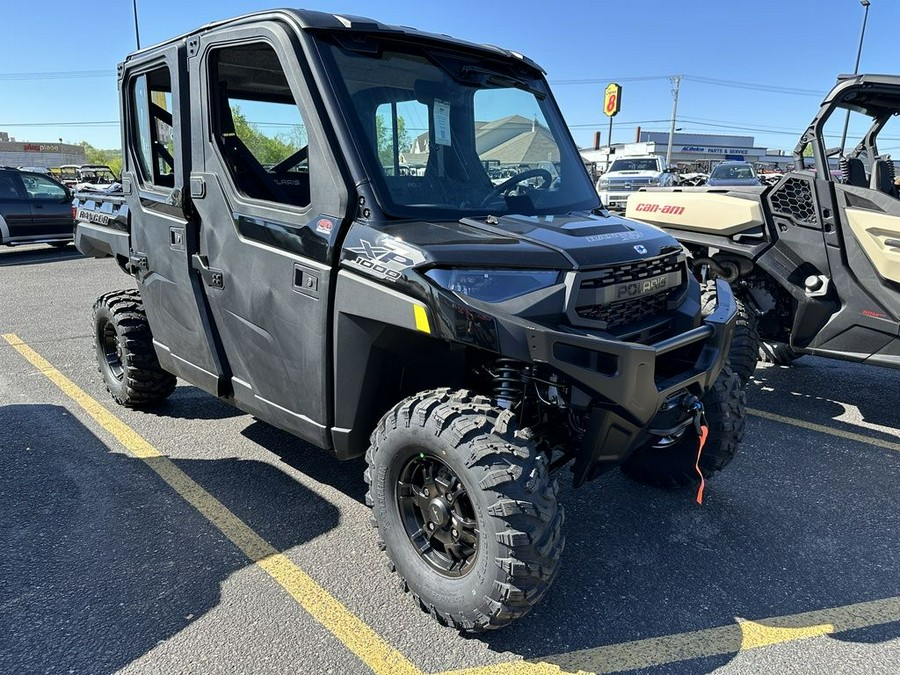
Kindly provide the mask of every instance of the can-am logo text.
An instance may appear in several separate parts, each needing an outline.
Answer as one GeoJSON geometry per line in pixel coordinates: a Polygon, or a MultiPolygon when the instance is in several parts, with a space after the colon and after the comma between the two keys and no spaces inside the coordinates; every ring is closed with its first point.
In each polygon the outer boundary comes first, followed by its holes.
{"type": "Polygon", "coordinates": [[[673,205],[664,205],[649,203],[641,203],[636,205],[635,211],[640,212],[655,213],[677,215],[683,214],[685,207],[673,205]]]}

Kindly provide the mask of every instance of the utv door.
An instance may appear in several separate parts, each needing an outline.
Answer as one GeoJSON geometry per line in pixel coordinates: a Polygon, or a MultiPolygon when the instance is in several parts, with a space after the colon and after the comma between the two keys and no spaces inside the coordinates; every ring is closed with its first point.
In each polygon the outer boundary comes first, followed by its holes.
{"type": "Polygon", "coordinates": [[[196,258],[222,344],[233,373],[233,390],[237,406],[322,447],[330,447],[331,401],[331,320],[329,300],[334,279],[332,249],[347,207],[347,193],[306,85],[308,68],[297,57],[302,51],[296,36],[274,21],[219,35],[213,32],[200,37],[194,48],[200,56],[191,60],[191,75],[200,85],[199,102],[194,107],[194,127],[203,136],[195,136],[195,166],[206,168],[191,175],[191,195],[200,220],[200,255],[196,258]]]}
{"type": "Polygon", "coordinates": [[[122,182],[131,220],[131,267],[137,279],[160,361],[165,369],[215,395],[227,394],[226,367],[218,356],[201,283],[191,268],[191,257],[197,250],[197,223],[185,215],[183,192],[190,151],[189,116],[181,113],[190,106],[182,74],[186,72],[186,58],[183,43],[151,53],[144,61],[129,61],[121,83],[126,142],[122,182]]]}

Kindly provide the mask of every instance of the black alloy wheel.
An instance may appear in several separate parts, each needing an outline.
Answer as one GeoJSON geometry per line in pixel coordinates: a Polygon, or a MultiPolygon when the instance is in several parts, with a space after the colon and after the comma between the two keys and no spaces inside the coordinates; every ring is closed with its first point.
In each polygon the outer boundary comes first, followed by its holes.
{"type": "Polygon", "coordinates": [[[106,367],[110,375],[116,380],[121,382],[124,376],[123,356],[121,344],[114,325],[111,321],[105,320],[100,323],[97,328],[97,333],[98,345],[100,352],[105,357],[106,367]]]}
{"type": "Polygon", "coordinates": [[[479,532],[474,509],[466,487],[454,471],[437,457],[420,453],[404,466],[399,477],[396,495],[401,517],[407,535],[420,556],[437,571],[449,577],[463,576],[473,567],[478,551],[479,532]]]}

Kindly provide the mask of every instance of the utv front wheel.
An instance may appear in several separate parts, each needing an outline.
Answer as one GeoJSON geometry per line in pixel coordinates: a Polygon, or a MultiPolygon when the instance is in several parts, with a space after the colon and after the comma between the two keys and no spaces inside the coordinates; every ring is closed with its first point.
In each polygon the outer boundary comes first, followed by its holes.
{"type": "Polygon", "coordinates": [[[524,615],[544,596],[555,577],[564,542],[561,532],[564,514],[556,499],[557,483],[548,474],[546,458],[526,433],[518,430],[513,413],[495,408],[487,397],[443,389],[420,393],[401,402],[384,416],[372,436],[366,460],[367,503],[373,507],[373,521],[392,566],[423,610],[443,624],[470,632],[501,627],[524,615]]]}
{"type": "MultiPolygon", "coordinates": [[[[726,366],[712,387],[702,399],[709,431],[707,441],[698,462],[704,478],[709,478],[729,464],[735,455],[743,435],[746,397],[740,378],[726,366]]],[[[639,448],[621,465],[622,472],[636,481],[662,487],[677,487],[689,484],[698,479],[696,471],[699,438],[692,424],[684,430],[680,437],[660,439],[657,443],[639,448]]]]}
{"type": "Polygon", "coordinates": [[[93,308],[93,332],[99,370],[111,395],[120,405],[136,408],[152,405],[169,396],[176,386],[176,378],[161,368],[152,343],[152,336],[138,290],[124,290],[106,294],[98,299],[93,308]]]}

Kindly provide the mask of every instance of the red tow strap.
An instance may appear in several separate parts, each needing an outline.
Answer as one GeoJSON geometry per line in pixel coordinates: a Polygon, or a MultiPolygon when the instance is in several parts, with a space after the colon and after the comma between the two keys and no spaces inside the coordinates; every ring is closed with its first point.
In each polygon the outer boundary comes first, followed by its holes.
{"type": "Polygon", "coordinates": [[[708,433],[708,428],[705,424],[700,426],[699,441],[699,445],[695,465],[695,469],[700,479],[700,483],[696,498],[697,503],[702,505],[703,501],[703,495],[705,487],[705,480],[700,465],[701,455],[707,439],[708,433]]]}

